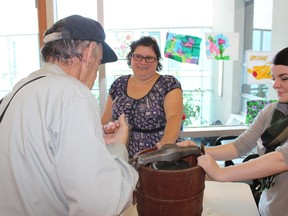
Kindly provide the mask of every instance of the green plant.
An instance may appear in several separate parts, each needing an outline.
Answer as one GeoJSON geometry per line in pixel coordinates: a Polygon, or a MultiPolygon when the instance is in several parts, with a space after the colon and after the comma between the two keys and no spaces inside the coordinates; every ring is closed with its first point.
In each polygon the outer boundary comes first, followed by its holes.
{"type": "Polygon", "coordinates": [[[202,122],[201,113],[201,99],[203,95],[204,91],[199,88],[197,89],[196,89],[188,91],[183,91],[183,97],[184,113],[186,116],[185,121],[184,119],[183,125],[187,127],[187,126],[191,126],[194,124],[195,126],[195,122],[202,122]]]}

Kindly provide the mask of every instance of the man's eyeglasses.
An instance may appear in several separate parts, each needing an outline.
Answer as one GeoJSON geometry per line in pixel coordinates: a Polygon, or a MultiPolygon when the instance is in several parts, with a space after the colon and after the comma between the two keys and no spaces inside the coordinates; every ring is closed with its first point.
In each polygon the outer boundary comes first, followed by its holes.
{"type": "Polygon", "coordinates": [[[145,57],[139,54],[132,54],[133,59],[136,61],[142,61],[144,58],[146,62],[149,63],[153,63],[158,59],[155,57],[151,56],[147,56],[145,57]]]}

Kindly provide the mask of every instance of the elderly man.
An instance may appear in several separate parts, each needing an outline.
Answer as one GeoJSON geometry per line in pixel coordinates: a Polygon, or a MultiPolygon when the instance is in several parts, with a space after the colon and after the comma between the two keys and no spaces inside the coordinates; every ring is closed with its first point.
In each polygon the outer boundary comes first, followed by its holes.
{"type": "Polygon", "coordinates": [[[112,133],[104,134],[100,120],[100,115],[97,101],[90,91],[96,78],[99,65],[105,63],[116,61],[117,57],[110,47],[105,42],[105,34],[103,28],[97,21],[77,15],[72,15],[57,22],[45,32],[44,45],[41,51],[44,62],[42,67],[17,83],[11,92],[1,100],[0,112],[0,211],[2,216],[65,216],[72,215],[83,216],[89,215],[93,216],[118,215],[128,207],[132,200],[132,194],[138,179],[138,173],[127,163],[128,157],[126,146],[128,138],[128,128],[123,115],[112,125],[112,133]]]}

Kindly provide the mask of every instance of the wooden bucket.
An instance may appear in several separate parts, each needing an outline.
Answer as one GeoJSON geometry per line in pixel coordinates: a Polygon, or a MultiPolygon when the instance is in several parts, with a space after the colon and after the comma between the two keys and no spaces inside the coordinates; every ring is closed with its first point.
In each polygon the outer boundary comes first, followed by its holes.
{"type": "MultiPolygon", "coordinates": [[[[197,156],[193,155],[183,159],[188,162],[190,166],[189,168],[177,170],[157,170],[141,165],[139,167],[139,180],[135,192],[137,200],[137,210],[139,216],[201,216],[203,208],[203,199],[205,184],[205,172],[201,167],[197,165],[197,156]]],[[[156,150],[156,147],[151,149],[142,151],[138,154],[142,154],[147,152],[156,150]]]]}

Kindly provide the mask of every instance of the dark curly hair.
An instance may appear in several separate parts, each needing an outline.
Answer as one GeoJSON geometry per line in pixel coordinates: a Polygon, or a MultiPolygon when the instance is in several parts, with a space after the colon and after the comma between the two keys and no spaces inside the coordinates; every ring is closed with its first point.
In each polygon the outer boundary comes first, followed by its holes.
{"type": "Polygon", "coordinates": [[[163,67],[161,63],[160,62],[162,59],[159,46],[158,47],[157,41],[152,37],[148,36],[144,36],[139,39],[135,41],[133,41],[130,45],[130,51],[127,55],[126,57],[128,66],[131,68],[131,61],[132,55],[137,47],[139,46],[152,47],[152,48],[156,55],[156,58],[158,62],[156,69],[157,72],[159,72],[161,71],[163,67]]]}
{"type": "Polygon", "coordinates": [[[272,62],[275,65],[283,65],[288,66],[288,47],[287,47],[283,49],[276,54],[272,62]]]}

